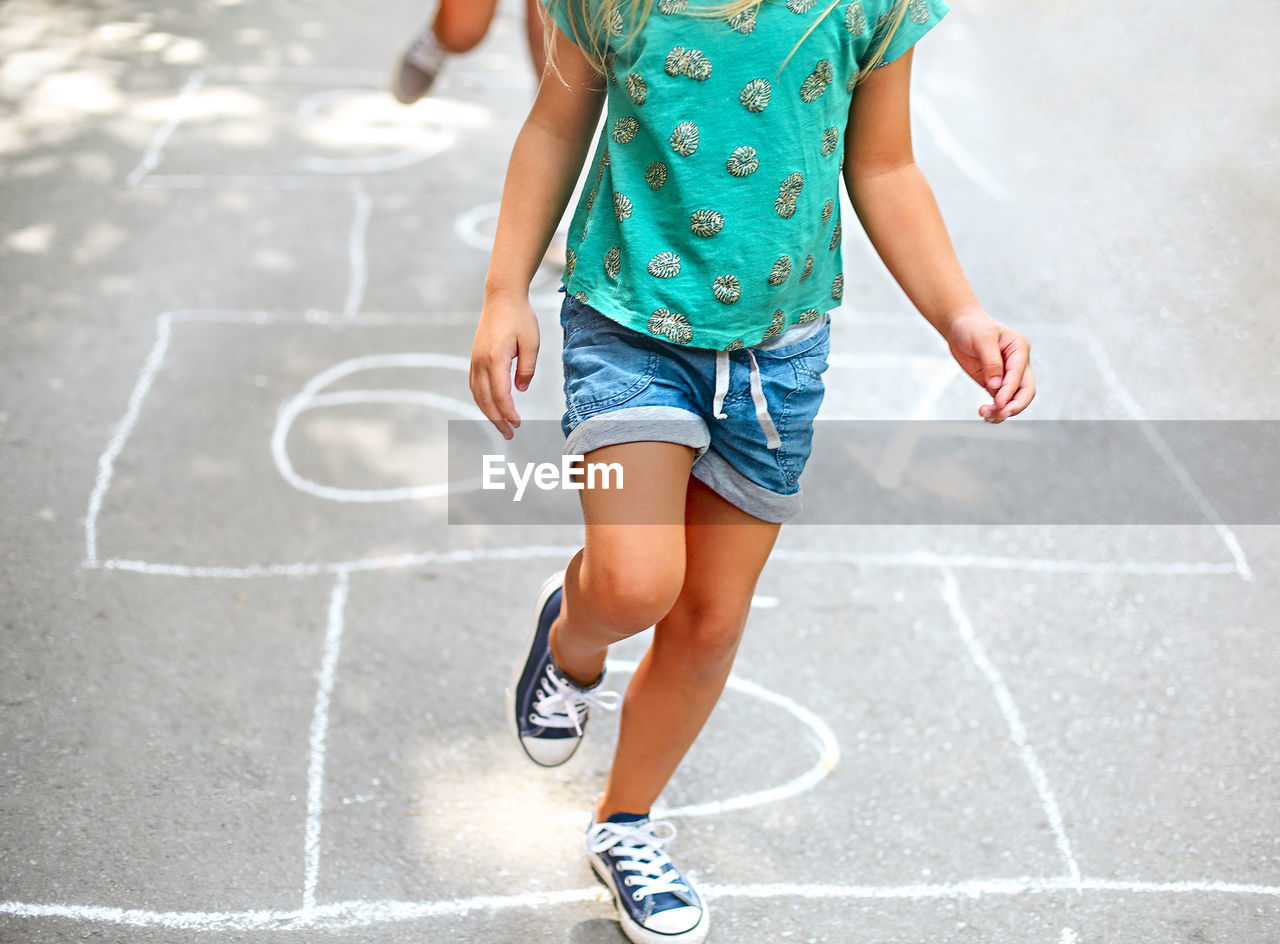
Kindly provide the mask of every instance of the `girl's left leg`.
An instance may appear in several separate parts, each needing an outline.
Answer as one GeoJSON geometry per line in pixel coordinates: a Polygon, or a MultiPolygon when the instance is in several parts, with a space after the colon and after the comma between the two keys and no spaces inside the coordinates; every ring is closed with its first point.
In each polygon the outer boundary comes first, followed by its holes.
{"type": "Polygon", "coordinates": [[[618,813],[647,813],[701,730],[723,690],[745,626],[757,579],[773,547],[780,525],[758,519],[733,506],[700,481],[691,477],[686,499],[686,565],[684,582],[673,608],[656,625],[652,643],[626,690],[616,750],[606,788],[597,805],[596,822],[618,813]]]}

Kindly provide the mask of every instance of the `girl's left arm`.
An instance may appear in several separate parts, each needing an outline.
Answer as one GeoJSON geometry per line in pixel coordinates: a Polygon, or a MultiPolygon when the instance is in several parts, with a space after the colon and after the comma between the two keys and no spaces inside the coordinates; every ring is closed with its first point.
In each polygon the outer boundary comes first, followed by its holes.
{"type": "Polygon", "coordinates": [[[947,342],[955,359],[970,377],[993,396],[993,402],[979,407],[979,414],[988,422],[999,422],[1022,411],[1034,397],[1035,385],[1029,362],[1029,344],[1023,334],[994,320],[981,307],[961,268],[930,186],[914,159],[911,139],[909,97],[912,50],[873,72],[855,87],[846,133],[844,178],[854,210],[881,259],[915,306],[947,342]]]}

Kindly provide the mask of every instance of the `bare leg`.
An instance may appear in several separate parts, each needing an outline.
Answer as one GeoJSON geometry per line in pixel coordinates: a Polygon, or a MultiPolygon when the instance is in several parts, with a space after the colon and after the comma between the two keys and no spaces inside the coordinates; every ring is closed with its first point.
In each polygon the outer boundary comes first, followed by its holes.
{"type": "Polygon", "coordinates": [[[595,681],[602,672],[608,645],[647,629],[668,612],[679,593],[685,565],[684,512],[694,450],[685,446],[662,442],[634,442],[605,447],[586,454],[586,462],[617,463],[623,467],[624,489],[586,489],[582,492],[586,545],[571,561],[566,571],[562,612],[549,633],[552,653],[558,667],[577,683],[587,685],[595,681]]]}
{"type": "Polygon", "coordinates": [[[723,689],[742,635],[757,580],[781,526],[757,519],[736,508],[692,477],[688,486],[685,535],[686,561],[683,584],[674,605],[656,626],[653,642],[626,690],[616,751],[606,788],[597,804],[597,823],[618,812],[647,813],[705,724],[723,689]]]}
{"type": "Polygon", "coordinates": [[[467,52],[479,44],[488,32],[496,10],[497,0],[441,0],[433,24],[433,30],[441,45],[451,53],[467,52]]]}
{"type": "Polygon", "coordinates": [[[526,0],[526,30],[529,52],[534,71],[536,77],[541,77],[544,71],[546,61],[544,31],[542,17],[542,7],[538,0],[526,0]]]}

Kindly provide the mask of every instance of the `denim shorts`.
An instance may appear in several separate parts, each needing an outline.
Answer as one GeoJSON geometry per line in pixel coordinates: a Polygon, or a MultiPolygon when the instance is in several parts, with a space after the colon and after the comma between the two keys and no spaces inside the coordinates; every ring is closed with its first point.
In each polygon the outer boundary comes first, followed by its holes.
{"type": "Polygon", "coordinates": [[[640,441],[663,441],[687,445],[696,451],[691,474],[739,509],[766,521],[783,522],[801,509],[800,477],[810,453],[814,419],[824,395],[823,378],[831,341],[828,317],[797,341],[779,346],[767,345],[727,352],[681,346],[625,327],[567,294],[561,310],[566,409],[562,421],[566,455],[583,455],[604,446],[640,441]]]}

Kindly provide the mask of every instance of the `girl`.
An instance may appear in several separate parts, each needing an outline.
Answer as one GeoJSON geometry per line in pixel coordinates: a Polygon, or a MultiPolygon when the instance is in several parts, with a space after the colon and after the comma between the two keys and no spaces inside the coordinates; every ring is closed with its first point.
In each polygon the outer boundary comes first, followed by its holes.
{"type": "Polygon", "coordinates": [[[843,297],[838,180],[842,175],[860,222],[889,270],[966,371],[993,399],[977,411],[989,423],[1023,411],[1035,393],[1026,338],[985,314],[962,273],[930,190],[913,159],[909,121],[911,48],[948,10],[943,0],[548,0],[551,64],[512,154],[471,362],[470,387],[481,410],[508,439],[520,422],[510,388],[528,389],[540,342],[527,287],[578,176],[603,102],[609,109],[570,233],[563,308],[566,453],[623,467],[625,489],[584,489],[585,546],[540,593],[530,638],[508,694],[508,717],[527,756],[545,767],[565,762],[582,738],[590,708],[613,708],[616,696],[599,690],[608,646],[656,624],[652,644],[626,690],[615,758],[586,835],[590,862],[617,902],[622,929],[633,942],[702,942],[709,926],[708,906],[663,848],[675,831],[647,814],[714,707],[731,668],[757,579],[783,521],[795,514],[829,347],[828,311],[843,297]]]}

